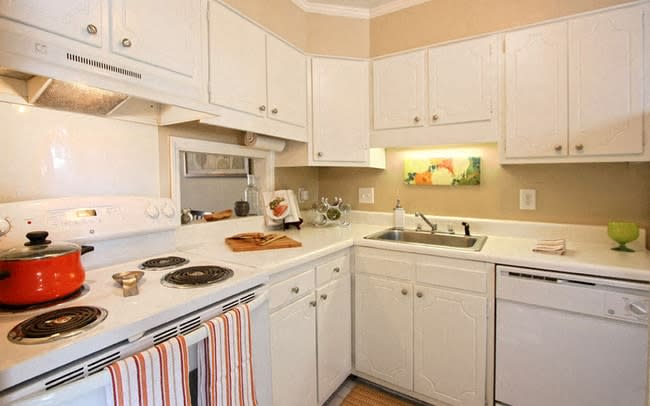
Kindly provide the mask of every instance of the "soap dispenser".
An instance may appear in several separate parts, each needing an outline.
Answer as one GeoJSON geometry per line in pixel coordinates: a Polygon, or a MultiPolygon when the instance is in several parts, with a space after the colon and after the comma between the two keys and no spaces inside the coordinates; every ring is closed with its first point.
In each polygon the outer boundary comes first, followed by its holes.
{"type": "Polygon", "coordinates": [[[405,225],[405,212],[403,208],[402,208],[400,204],[400,200],[398,199],[396,203],[396,205],[393,212],[393,225],[395,229],[400,229],[400,230],[404,229],[405,225]]]}

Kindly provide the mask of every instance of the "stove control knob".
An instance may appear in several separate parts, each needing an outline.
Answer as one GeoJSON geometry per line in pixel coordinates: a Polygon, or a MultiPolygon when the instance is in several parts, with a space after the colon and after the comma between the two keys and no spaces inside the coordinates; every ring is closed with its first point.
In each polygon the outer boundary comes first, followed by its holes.
{"type": "Polygon", "coordinates": [[[0,218],[0,236],[4,236],[4,235],[8,234],[12,227],[11,223],[8,217],[6,218],[0,218]]]}
{"type": "Polygon", "coordinates": [[[174,207],[168,203],[166,203],[162,208],[162,213],[168,218],[173,218],[176,213],[174,207]]]}
{"type": "Polygon", "coordinates": [[[160,214],[160,210],[154,205],[152,204],[148,204],[150,205],[146,208],[145,213],[149,218],[154,219],[158,218],[160,214]]]}

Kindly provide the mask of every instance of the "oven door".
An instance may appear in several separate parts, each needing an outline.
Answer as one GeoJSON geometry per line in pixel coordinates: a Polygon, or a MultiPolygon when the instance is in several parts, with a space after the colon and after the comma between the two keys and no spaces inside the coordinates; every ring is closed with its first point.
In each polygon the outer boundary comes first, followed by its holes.
{"type": "MultiPolygon", "coordinates": [[[[114,405],[110,373],[105,369],[88,377],[48,391],[16,400],[0,399],[0,405],[9,404],[17,406],[39,406],[69,404],[86,405],[114,405]]],[[[269,333],[269,322],[268,293],[264,292],[249,304],[252,318],[253,365],[256,395],[259,403],[264,406],[272,403],[271,363],[269,333]]],[[[199,328],[185,336],[189,349],[191,374],[190,375],[190,385],[194,391],[196,387],[196,348],[198,343],[207,337],[207,332],[205,328],[199,328]]]]}

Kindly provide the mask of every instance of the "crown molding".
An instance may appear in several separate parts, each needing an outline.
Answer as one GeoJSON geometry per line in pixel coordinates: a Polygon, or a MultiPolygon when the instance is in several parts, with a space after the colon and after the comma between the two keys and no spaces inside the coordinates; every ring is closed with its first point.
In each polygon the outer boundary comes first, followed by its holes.
{"type": "Polygon", "coordinates": [[[366,19],[370,19],[427,2],[428,0],[394,0],[388,3],[370,9],[358,7],[353,7],[340,5],[326,4],[304,0],[291,0],[295,4],[305,12],[352,18],[366,19]]]}

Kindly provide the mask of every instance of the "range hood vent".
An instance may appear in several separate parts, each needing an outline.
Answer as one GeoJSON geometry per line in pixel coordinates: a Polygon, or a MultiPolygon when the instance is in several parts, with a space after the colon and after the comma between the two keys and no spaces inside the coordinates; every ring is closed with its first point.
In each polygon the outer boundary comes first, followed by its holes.
{"type": "Polygon", "coordinates": [[[90,66],[108,71],[133,78],[138,79],[142,79],[142,75],[137,72],[110,64],[94,59],[84,57],[76,54],[70,53],[66,53],[67,60],[90,66]]]}

